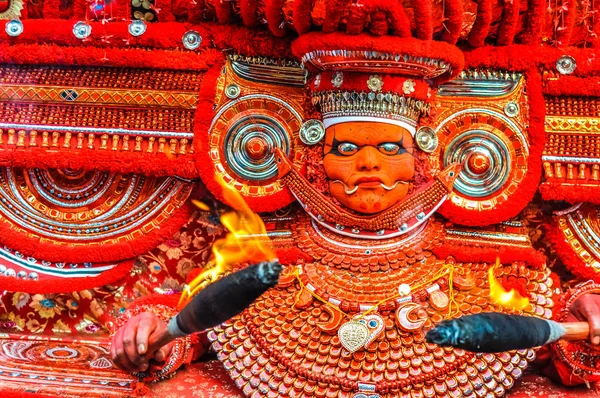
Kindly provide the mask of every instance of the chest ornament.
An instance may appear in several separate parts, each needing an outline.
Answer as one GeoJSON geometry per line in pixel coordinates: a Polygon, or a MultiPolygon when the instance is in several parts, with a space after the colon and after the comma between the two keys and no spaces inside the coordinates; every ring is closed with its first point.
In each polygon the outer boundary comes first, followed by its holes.
{"type": "Polygon", "coordinates": [[[300,289],[296,295],[295,305],[305,309],[312,304],[314,300],[320,301],[324,312],[329,315],[329,319],[316,325],[320,330],[330,335],[337,334],[344,349],[351,353],[367,348],[371,342],[375,341],[383,331],[385,327],[385,322],[380,312],[394,312],[395,322],[399,329],[405,332],[413,332],[421,330],[430,317],[425,310],[426,303],[439,312],[445,311],[447,318],[452,316],[458,309],[458,305],[454,299],[454,291],[457,287],[454,283],[454,276],[457,275],[461,281],[458,286],[473,286],[472,282],[464,282],[472,279],[468,272],[456,266],[450,258],[429,278],[421,281],[416,281],[412,286],[407,283],[400,283],[392,294],[379,300],[375,303],[362,302],[333,296],[327,287],[334,284],[326,282],[320,287],[317,280],[309,277],[310,272],[306,272],[303,264],[299,264],[291,274],[297,279],[300,289]]]}

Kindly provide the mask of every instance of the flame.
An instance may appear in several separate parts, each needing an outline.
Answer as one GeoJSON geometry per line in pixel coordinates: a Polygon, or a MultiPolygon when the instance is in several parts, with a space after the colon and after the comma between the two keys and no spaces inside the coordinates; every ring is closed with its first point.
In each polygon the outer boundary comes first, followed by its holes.
{"type": "Polygon", "coordinates": [[[529,305],[529,300],[514,289],[507,291],[497,279],[494,274],[494,269],[500,267],[500,259],[496,258],[496,267],[490,267],[488,270],[488,276],[491,302],[501,307],[517,311],[525,310],[529,305]]]}
{"type": "Polygon", "coordinates": [[[198,208],[203,211],[209,211],[210,209],[210,207],[203,202],[202,202],[198,200],[194,199],[190,201],[198,208]]]}
{"type": "MultiPolygon", "coordinates": [[[[221,185],[225,199],[235,210],[224,214],[219,218],[228,231],[226,237],[218,240],[213,244],[212,249],[214,260],[210,261],[199,275],[185,287],[178,306],[181,310],[191,299],[194,295],[211,283],[215,281],[230,270],[232,265],[249,261],[256,263],[263,261],[274,261],[276,257],[270,246],[270,242],[267,237],[266,228],[260,216],[253,212],[236,189],[230,186],[221,177],[215,177],[216,181],[221,185]]],[[[208,207],[203,203],[198,201],[191,201],[203,211],[208,207]]]]}

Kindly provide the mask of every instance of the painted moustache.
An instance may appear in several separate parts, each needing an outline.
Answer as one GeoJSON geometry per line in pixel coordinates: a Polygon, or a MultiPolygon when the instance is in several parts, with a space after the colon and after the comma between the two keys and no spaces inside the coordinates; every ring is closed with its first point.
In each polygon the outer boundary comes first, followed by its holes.
{"type": "MultiPolygon", "coordinates": [[[[348,195],[352,195],[353,194],[358,190],[359,186],[358,184],[351,188],[342,181],[340,180],[335,180],[331,182],[334,183],[338,183],[342,185],[343,185],[345,193],[348,195]]],[[[407,181],[397,181],[392,185],[390,186],[386,185],[382,182],[380,182],[380,186],[386,191],[390,191],[394,189],[400,184],[404,184],[408,185],[410,183],[407,181]]]]}

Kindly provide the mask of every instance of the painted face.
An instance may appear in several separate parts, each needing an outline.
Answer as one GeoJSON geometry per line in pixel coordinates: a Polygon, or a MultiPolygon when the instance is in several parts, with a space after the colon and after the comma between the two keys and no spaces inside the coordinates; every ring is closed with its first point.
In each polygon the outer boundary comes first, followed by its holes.
{"type": "Polygon", "coordinates": [[[374,214],[387,209],[400,201],[408,194],[409,182],[414,175],[413,138],[408,130],[396,125],[374,122],[349,122],[333,125],[326,129],[323,165],[329,181],[330,194],[342,204],[352,210],[367,214],[374,214]]]}

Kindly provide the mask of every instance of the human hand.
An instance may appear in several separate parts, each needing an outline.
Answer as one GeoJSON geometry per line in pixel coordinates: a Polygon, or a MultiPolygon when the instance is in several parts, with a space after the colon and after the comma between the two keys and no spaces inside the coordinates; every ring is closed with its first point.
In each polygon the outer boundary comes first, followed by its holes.
{"type": "Polygon", "coordinates": [[[596,294],[584,294],[575,301],[571,306],[569,315],[567,317],[567,321],[583,321],[588,322],[590,331],[589,333],[590,341],[595,345],[600,344],[600,295],[596,294]]]}
{"type": "Polygon", "coordinates": [[[121,327],[113,337],[110,352],[113,363],[120,368],[130,372],[143,371],[147,370],[150,365],[149,361],[153,359],[158,362],[164,361],[170,353],[173,346],[172,337],[168,334],[167,324],[151,312],[145,312],[129,319],[126,324],[121,327]]]}

